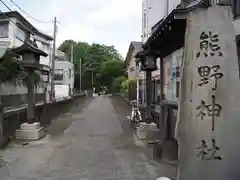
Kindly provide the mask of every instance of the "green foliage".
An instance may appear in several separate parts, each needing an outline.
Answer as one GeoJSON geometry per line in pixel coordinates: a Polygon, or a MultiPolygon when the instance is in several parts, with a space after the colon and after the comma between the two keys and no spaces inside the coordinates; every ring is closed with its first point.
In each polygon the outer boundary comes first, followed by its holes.
{"type": "Polygon", "coordinates": [[[79,66],[80,58],[82,59],[82,63],[84,63],[89,57],[90,45],[84,42],[76,42],[72,40],[66,40],[60,45],[58,49],[63,52],[66,53],[67,57],[69,61],[71,60],[71,56],[72,44],[73,46],[73,55],[74,64],[79,66]]]}
{"type": "Polygon", "coordinates": [[[72,40],[66,40],[60,45],[59,50],[65,52],[70,60],[72,43],[74,46],[74,55],[73,59],[74,61],[75,73],[78,78],[80,70],[79,62],[80,64],[80,57],[82,60],[82,66],[83,84],[83,88],[87,89],[92,87],[93,85],[97,88],[100,88],[102,86],[106,86],[110,89],[114,79],[119,76],[126,76],[124,62],[122,57],[117,51],[114,46],[108,46],[94,43],[90,45],[84,42],[76,42],[72,40]],[[93,83],[92,80],[92,74],[93,76],[93,83]]]}
{"type": "MultiPolygon", "coordinates": [[[[19,56],[15,53],[10,50],[12,49],[7,49],[3,56],[0,59],[0,83],[9,82],[16,83],[22,85],[26,85],[28,74],[21,63],[22,62],[17,59],[18,57],[19,56]]],[[[39,84],[39,83],[41,80],[40,74],[37,72],[35,70],[31,76],[33,79],[35,85],[39,84]]]]}
{"type": "Polygon", "coordinates": [[[38,86],[42,81],[41,77],[39,72],[35,71],[31,74],[30,75],[26,75],[26,76],[22,78],[23,85],[27,86],[28,77],[29,78],[31,78],[35,86],[38,86]]]}
{"type": "Polygon", "coordinates": [[[127,78],[124,76],[120,76],[118,77],[113,80],[112,87],[113,92],[117,93],[121,91],[121,86],[122,82],[124,82],[127,78]]]}
{"type": "Polygon", "coordinates": [[[130,96],[134,98],[136,97],[134,93],[135,93],[136,89],[137,83],[136,79],[129,80],[127,79],[121,83],[121,93],[124,97],[129,98],[130,98],[130,96]]]}
{"type": "Polygon", "coordinates": [[[119,60],[109,60],[111,61],[107,61],[102,64],[100,72],[101,82],[102,85],[107,86],[110,90],[111,84],[112,86],[113,80],[117,77],[126,75],[125,74],[124,62],[119,60]]]}
{"type": "Polygon", "coordinates": [[[127,79],[125,80],[121,83],[121,90],[120,91],[123,96],[127,98],[128,96],[128,88],[129,80],[127,79]]]}
{"type": "Polygon", "coordinates": [[[24,71],[24,69],[19,60],[17,60],[17,54],[13,53],[10,49],[7,49],[5,53],[0,59],[0,79],[1,83],[9,81],[16,82],[17,82],[17,79],[21,78],[26,76],[26,73],[24,71]]]}

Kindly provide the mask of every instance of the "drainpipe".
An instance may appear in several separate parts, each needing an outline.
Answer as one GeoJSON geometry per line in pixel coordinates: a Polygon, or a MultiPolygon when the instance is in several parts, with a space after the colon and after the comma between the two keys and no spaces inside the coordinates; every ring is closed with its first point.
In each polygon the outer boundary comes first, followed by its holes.
{"type": "Polygon", "coordinates": [[[169,0],[165,0],[165,18],[168,16],[169,12],[169,0]]]}

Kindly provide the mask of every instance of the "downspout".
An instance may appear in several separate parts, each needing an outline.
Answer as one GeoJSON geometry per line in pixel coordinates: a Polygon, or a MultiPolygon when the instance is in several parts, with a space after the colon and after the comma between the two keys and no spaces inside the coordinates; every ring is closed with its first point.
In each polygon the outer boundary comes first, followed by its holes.
{"type": "Polygon", "coordinates": [[[169,0],[165,0],[165,18],[168,16],[169,12],[169,0]]]}

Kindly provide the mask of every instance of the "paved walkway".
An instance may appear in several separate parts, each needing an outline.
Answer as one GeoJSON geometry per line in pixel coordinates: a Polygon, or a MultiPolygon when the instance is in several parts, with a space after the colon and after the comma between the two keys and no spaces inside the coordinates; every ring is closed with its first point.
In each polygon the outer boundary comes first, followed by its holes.
{"type": "Polygon", "coordinates": [[[134,145],[132,137],[124,135],[121,124],[119,120],[119,116],[115,111],[110,98],[106,97],[96,97],[82,105],[74,108],[71,111],[55,120],[49,129],[49,133],[46,137],[39,141],[31,142],[28,146],[23,146],[19,143],[12,143],[4,150],[0,152],[0,179],[3,180],[155,180],[160,175],[159,166],[148,159],[141,150],[134,145]]]}

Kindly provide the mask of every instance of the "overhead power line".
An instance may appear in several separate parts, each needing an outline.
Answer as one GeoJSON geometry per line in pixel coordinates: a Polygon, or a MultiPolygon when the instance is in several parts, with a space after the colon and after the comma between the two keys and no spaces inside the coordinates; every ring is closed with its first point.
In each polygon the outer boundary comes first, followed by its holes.
{"type": "MultiPolygon", "coordinates": [[[[53,20],[49,21],[45,21],[39,20],[34,17],[28,13],[15,2],[16,1],[10,0],[17,8],[29,17],[40,23],[53,23],[53,20]]],[[[1,1],[3,4],[2,0],[1,1]]]]}
{"type": "Polygon", "coordinates": [[[0,1],[4,6],[8,8],[9,11],[12,11],[10,7],[2,0],[0,0],[0,1]]]}
{"type": "MultiPolygon", "coordinates": [[[[11,22],[16,26],[18,27],[18,26],[15,21],[11,20],[11,18],[10,17],[5,14],[7,13],[5,13],[0,10],[0,14],[3,15],[11,22]]],[[[0,1],[9,11],[13,11],[12,10],[3,0],[0,0],[0,1]]],[[[29,27],[24,26],[25,29],[30,32],[34,34],[36,33],[34,32],[28,28],[29,27]]]]}

